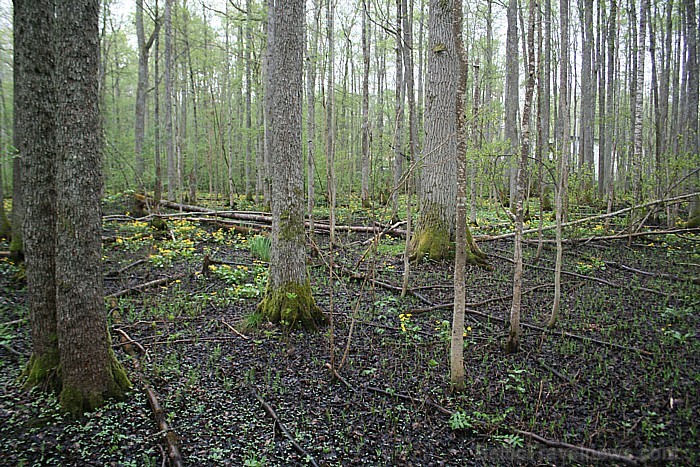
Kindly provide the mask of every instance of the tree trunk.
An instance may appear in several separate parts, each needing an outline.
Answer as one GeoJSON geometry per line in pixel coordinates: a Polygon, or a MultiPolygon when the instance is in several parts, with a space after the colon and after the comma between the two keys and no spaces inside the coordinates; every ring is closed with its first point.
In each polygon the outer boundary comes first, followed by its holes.
{"type": "Polygon", "coordinates": [[[135,120],[134,129],[135,173],[137,185],[142,192],[145,187],[145,163],[143,150],[145,135],[145,119],[147,102],[148,82],[148,69],[149,51],[159,27],[157,21],[153,32],[148,40],[146,39],[144,30],[143,9],[143,0],[136,0],[136,6],[135,17],[138,53],[138,73],[136,93],[135,120]]]}
{"type": "MultiPolygon", "coordinates": [[[[156,31],[155,43],[154,78],[154,156],[155,170],[154,193],[154,206],[157,210],[162,198],[162,171],[161,148],[161,143],[160,128],[161,124],[159,88],[160,88],[159,66],[160,34],[156,31]]],[[[156,0],[155,7],[156,15],[158,15],[158,3],[156,0]]],[[[191,200],[192,204],[197,202],[195,200],[191,200]]],[[[158,16],[156,17],[156,22],[158,22],[158,16]]]]}
{"type": "Polygon", "coordinates": [[[306,92],[307,96],[307,216],[309,220],[309,234],[313,235],[314,230],[313,221],[313,209],[315,205],[315,177],[316,129],[316,111],[315,113],[316,99],[315,91],[316,83],[316,70],[318,63],[318,46],[321,10],[321,4],[320,0],[314,0],[314,21],[311,33],[309,56],[306,63],[307,67],[307,78],[306,82],[307,88],[306,92]]]}
{"type": "Polygon", "coordinates": [[[334,16],[335,18],[334,0],[327,0],[327,43],[328,51],[327,73],[326,118],[326,168],[327,190],[326,194],[330,212],[330,242],[335,244],[335,225],[336,221],[335,217],[336,197],[335,154],[335,142],[336,124],[334,111],[335,103],[335,77],[334,16]]]}
{"type": "Polygon", "coordinates": [[[404,138],[404,109],[405,95],[404,66],[404,57],[403,50],[404,46],[402,34],[402,5],[401,0],[396,0],[396,23],[395,38],[396,42],[395,89],[395,118],[393,148],[393,178],[392,201],[392,222],[398,222],[398,199],[400,191],[400,184],[403,173],[403,168],[404,150],[403,146],[404,138]]]}
{"type": "Polygon", "coordinates": [[[272,188],[272,212],[273,220],[269,277],[266,293],[258,309],[265,319],[290,327],[312,328],[326,320],[312,297],[306,266],[303,198],[302,149],[301,139],[302,131],[302,97],[305,9],[303,0],[272,0],[268,9],[274,33],[267,38],[270,51],[270,62],[267,94],[270,100],[270,148],[272,188]]]}
{"type": "Polygon", "coordinates": [[[430,259],[439,260],[449,257],[453,252],[450,243],[454,236],[456,209],[456,128],[455,101],[458,73],[453,21],[454,15],[454,0],[430,0],[429,23],[428,68],[426,89],[425,136],[424,154],[421,175],[421,202],[419,219],[412,246],[413,256],[419,260],[428,255],[430,259]]]}
{"type": "Polygon", "coordinates": [[[530,118],[535,82],[535,52],[534,41],[535,1],[530,1],[527,40],[528,55],[527,80],[522,118],[521,151],[517,174],[516,210],[514,250],[514,264],[513,297],[510,315],[510,328],[506,348],[507,353],[514,353],[519,349],[521,302],[523,275],[523,268],[522,249],[525,187],[527,180],[527,164],[530,148],[530,118]]]}
{"type": "Polygon", "coordinates": [[[454,44],[459,73],[456,94],[456,131],[457,147],[455,164],[457,169],[455,258],[454,273],[454,303],[450,347],[450,382],[454,391],[463,391],[465,386],[464,349],[464,327],[466,294],[465,273],[467,258],[467,220],[466,216],[467,188],[467,165],[466,161],[467,145],[466,129],[467,130],[465,106],[467,81],[467,56],[462,37],[463,22],[462,5],[461,1],[455,1],[453,14],[454,44]]]}
{"type": "Polygon", "coordinates": [[[509,154],[512,156],[508,159],[506,173],[507,179],[505,192],[509,193],[509,204],[512,211],[515,203],[516,157],[518,150],[517,118],[519,102],[519,65],[517,16],[518,6],[518,0],[508,0],[507,17],[506,56],[505,108],[504,137],[509,143],[509,154]]]}
{"type": "Polygon", "coordinates": [[[561,27],[560,48],[560,66],[559,81],[560,85],[559,100],[558,139],[558,180],[556,192],[556,241],[557,247],[554,280],[555,284],[554,297],[551,316],[547,326],[551,329],[556,325],[560,309],[561,293],[561,279],[563,248],[562,243],[562,225],[564,218],[564,199],[567,190],[569,146],[569,87],[568,83],[569,77],[569,0],[560,0],[560,23],[561,27]]]}
{"type": "Polygon", "coordinates": [[[99,0],[76,0],[71,2],[57,2],[56,8],[57,142],[58,151],[56,176],[57,250],[56,258],[57,296],[57,318],[58,340],[63,385],[60,397],[62,407],[70,413],[77,414],[99,407],[106,398],[121,398],[130,385],[125,372],[113,354],[106,320],[102,280],[101,215],[102,176],[100,172],[103,147],[101,121],[98,106],[98,34],[99,0]]]}
{"type": "Polygon", "coordinates": [[[362,150],[361,173],[361,199],[363,207],[368,208],[371,206],[369,185],[370,173],[370,134],[369,111],[369,84],[370,64],[369,23],[367,19],[368,14],[366,1],[363,1],[362,22],[362,42],[363,64],[362,97],[362,150]]]}
{"type": "Polygon", "coordinates": [[[54,41],[54,17],[52,13],[54,4],[52,0],[14,1],[14,52],[15,146],[19,154],[25,205],[23,237],[25,249],[28,305],[32,330],[32,354],[25,372],[26,376],[25,387],[38,387],[44,390],[57,390],[61,388],[56,321],[56,290],[54,258],[55,254],[56,232],[53,227],[56,223],[54,167],[56,154],[55,125],[54,55],[52,48],[46,46],[54,41]]]}
{"type": "Polygon", "coordinates": [[[698,19],[696,15],[696,11],[695,0],[684,0],[686,15],[687,27],[686,31],[687,55],[687,97],[685,121],[685,152],[689,154],[697,154],[700,150],[700,139],[698,136],[698,126],[699,118],[698,113],[699,97],[700,67],[698,63],[697,47],[698,35],[698,19]]]}
{"type": "Polygon", "coordinates": [[[176,183],[176,165],[173,143],[173,125],[172,110],[173,106],[172,97],[172,71],[173,66],[172,61],[172,0],[165,0],[164,24],[165,30],[164,71],[165,88],[164,92],[165,120],[165,141],[167,165],[168,195],[168,200],[175,201],[175,196],[174,190],[176,183]]]}

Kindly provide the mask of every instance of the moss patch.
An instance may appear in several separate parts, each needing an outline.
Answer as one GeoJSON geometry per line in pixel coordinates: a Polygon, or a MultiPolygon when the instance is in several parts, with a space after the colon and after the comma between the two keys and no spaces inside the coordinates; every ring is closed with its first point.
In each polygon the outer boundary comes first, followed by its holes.
{"type": "Polygon", "coordinates": [[[78,387],[70,385],[64,383],[59,399],[62,409],[69,414],[75,417],[80,416],[86,412],[90,412],[103,405],[107,399],[125,400],[127,392],[132,386],[123,367],[112,353],[110,367],[110,378],[104,390],[84,390],[78,387]]]}
{"type": "Polygon", "coordinates": [[[287,283],[279,288],[274,290],[269,287],[262,301],[255,312],[262,315],[262,320],[281,324],[286,327],[295,328],[316,329],[321,324],[325,324],[326,318],[316,304],[312,296],[310,283],[307,279],[304,283],[287,283]]]}
{"type": "Polygon", "coordinates": [[[430,259],[438,261],[451,258],[454,254],[454,243],[451,242],[449,232],[443,228],[426,227],[418,232],[414,238],[413,245],[413,252],[411,258],[420,261],[427,255],[430,259]]]}
{"type": "Polygon", "coordinates": [[[58,393],[61,387],[60,368],[58,349],[54,351],[39,355],[33,353],[30,358],[29,362],[20,377],[25,379],[23,386],[26,390],[36,387],[45,392],[53,392],[58,393]]]}

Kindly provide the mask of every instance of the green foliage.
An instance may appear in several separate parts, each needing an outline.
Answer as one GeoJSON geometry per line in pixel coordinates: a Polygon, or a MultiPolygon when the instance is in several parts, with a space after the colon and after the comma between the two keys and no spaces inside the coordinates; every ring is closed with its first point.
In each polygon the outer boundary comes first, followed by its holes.
{"type": "Polygon", "coordinates": [[[268,236],[257,235],[248,240],[249,248],[252,256],[266,262],[270,262],[270,256],[271,242],[268,236]]]}

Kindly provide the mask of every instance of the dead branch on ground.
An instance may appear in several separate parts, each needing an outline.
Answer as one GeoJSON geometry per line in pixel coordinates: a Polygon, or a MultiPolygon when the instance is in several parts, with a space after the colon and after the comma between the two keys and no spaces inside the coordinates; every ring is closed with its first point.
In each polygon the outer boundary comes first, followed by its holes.
{"type": "Polygon", "coordinates": [[[265,411],[273,420],[277,425],[285,436],[290,442],[295,450],[307,461],[312,465],[316,467],[320,466],[313,456],[300,446],[277,415],[274,410],[257,392],[253,387],[249,387],[251,392],[261,405],[265,411]]]}

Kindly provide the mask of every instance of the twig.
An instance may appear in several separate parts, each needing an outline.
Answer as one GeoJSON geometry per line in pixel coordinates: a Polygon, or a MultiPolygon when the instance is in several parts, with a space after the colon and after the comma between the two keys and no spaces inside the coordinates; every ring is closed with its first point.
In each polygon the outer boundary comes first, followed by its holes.
{"type": "MultiPolygon", "coordinates": [[[[413,310],[410,312],[413,314],[421,314],[443,309],[453,308],[454,302],[435,305],[430,307],[413,310]]],[[[512,294],[506,295],[484,300],[479,302],[466,303],[465,306],[470,307],[479,307],[490,303],[507,300],[512,298],[512,294]]],[[[544,284],[528,289],[522,292],[524,294],[543,288],[551,287],[551,284],[544,284]]]]}
{"type": "Polygon", "coordinates": [[[116,277],[120,275],[126,271],[132,268],[145,262],[146,261],[142,259],[131,263],[128,265],[116,271],[112,271],[105,274],[105,277],[116,277]]]}
{"type": "Polygon", "coordinates": [[[4,348],[9,352],[19,358],[23,358],[26,356],[21,353],[13,348],[8,344],[4,343],[0,343],[0,345],[4,348]]]}
{"type": "MultiPolygon", "coordinates": [[[[635,466],[640,465],[641,460],[634,456],[630,455],[626,456],[617,454],[600,451],[585,447],[548,439],[534,433],[506,426],[500,426],[502,430],[531,439],[551,448],[559,448],[571,450],[587,454],[598,459],[620,462],[626,465],[635,466]]],[[[419,399],[403,394],[385,390],[374,387],[366,387],[369,391],[374,392],[394,398],[411,402],[421,407],[426,405],[431,407],[443,414],[451,417],[455,412],[444,407],[427,399],[423,401],[419,399]]],[[[350,387],[349,383],[341,379],[346,386],[350,387]]]]}
{"type": "Polygon", "coordinates": [[[277,415],[272,407],[267,403],[262,398],[253,387],[249,387],[251,392],[267,413],[279,427],[285,436],[291,443],[295,450],[307,460],[312,466],[319,467],[319,465],[313,456],[300,446],[277,415]]]}
{"type": "Polygon", "coordinates": [[[184,274],[177,274],[177,275],[170,277],[163,278],[152,281],[119,291],[112,294],[106,295],[105,298],[117,298],[135,293],[139,293],[143,291],[148,288],[162,285],[167,284],[176,280],[180,279],[186,275],[184,274]]]}
{"type": "Polygon", "coordinates": [[[234,333],[244,339],[248,340],[251,338],[250,337],[243,334],[237,330],[223,319],[221,319],[221,322],[225,325],[234,333]]]}
{"type": "Polygon", "coordinates": [[[141,344],[130,337],[123,329],[119,328],[114,328],[114,330],[122,336],[122,340],[121,344],[126,346],[126,351],[130,353],[129,350],[128,345],[134,345],[139,349],[141,353],[145,355],[148,360],[149,356],[146,350],[141,344]]]}
{"type": "Polygon", "coordinates": [[[27,321],[27,318],[22,318],[20,319],[19,319],[3,323],[0,323],[0,327],[8,326],[12,325],[19,324],[23,323],[27,321]]]}
{"type": "Polygon", "coordinates": [[[646,271],[630,267],[623,264],[611,261],[606,261],[604,264],[630,271],[638,274],[655,277],[660,277],[669,279],[674,281],[683,282],[691,282],[700,285],[700,277],[686,277],[684,278],[669,274],[665,273],[659,273],[646,271]]]}

